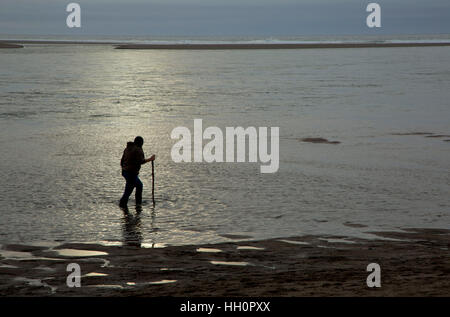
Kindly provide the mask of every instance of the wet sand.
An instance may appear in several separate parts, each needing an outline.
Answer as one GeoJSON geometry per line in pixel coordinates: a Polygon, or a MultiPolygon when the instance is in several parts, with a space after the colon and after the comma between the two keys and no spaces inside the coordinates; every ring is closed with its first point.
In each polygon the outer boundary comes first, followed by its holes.
{"type": "Polygon", "coordinates": [[[305,236],[255,241],[231,240],[221,244],[194,246],[172,246],[164,248],[142,248],[130,246],[112,246],[79,243],[58,245],[51,248],[47,246],[4,245],[1,251],[3,256],[0,260],[0,295],[5,296],[156,296],[202,297],[217,296],[221,297],[244,296],[280,297],[319,296],[450,296],[450,256],[449,252],[450,230],[426,229],[408,229],[408,231],[373,233],[381,239],[368,240],[331,236],[305,236]],[[373,261],[381,266],[381,288],[367,288],[366,281],[368,274],[366,266],[373,261]],[[66,284],[67,273],[66,268],[69,263],[78,263],[81,268],[81,288],[69,288],[66,284]],[[92,252],[78,255],[75,250],[87,250],[92,252]]]}
{"type": "Polygon", "coordinates": [[[331,144],[339,144],[342,142],[338,141],[329,141],[328,139],[322,138],[318,137],[320,138],[303,138],[298,140],[302,142],[313,143],[331,144]]]}
{"type": "Polygon", "coordinates": [[[427,138],[433,139],[437,139],[441,140],[445,142],[449,142],[450,140],[445,138],[450,138],[450,135],[448,134],[438,134],[431,132],[405,132],[401,133],[392,133],[392,135],[397,136],[421,136],[427,138]]]}
{"type": "Polygon", "coordinates": [[[52,45],[56,45],[60,44],[61,45],[118,45],[123,44],[119,42],[109,41],[78,41],[56,40],[19,40],[21,39],[13,40],[15,39],[1,40],[0,38],[0,45],[7,44],[15,44],[19,45],[26,44],[33,44],[52,45]]]}
{"type": "Polygon", "coordinates": [[[2,42],[0,42],[0,49],[3,48],[23,48],[23,45],[13,44],[2,42]]]}

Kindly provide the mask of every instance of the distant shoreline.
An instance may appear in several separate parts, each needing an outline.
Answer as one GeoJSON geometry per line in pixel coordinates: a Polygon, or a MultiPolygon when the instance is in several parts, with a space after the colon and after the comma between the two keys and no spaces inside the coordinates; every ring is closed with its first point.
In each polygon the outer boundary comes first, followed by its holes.
{"type": "Polygon", "coordinates": [[[117,49],[150,49],[154,50],[158,49],[175,50],[229,50],[264,49],[324,49],[347,48],[361,48],[418,47],[427,47],[450,46],[450,42],[435,42],[423,43],[419,42],[397,43],[205,43],[179,44],[175,43],[171,44],[145,44],[113,42],[85,41],[66,41],[44,40],[0,40],[0,48],[19,48],[26,44],[57,45],[112,45],[117,49]]]}
{"type": "Polygon", "coordinates": [[[450,46],[450,43],[324,43],[306,44],[296,43],[291,44],[287,43],[283,44],[255,44],[233,43],[228,44],[124,44],[116,46],[116,49],[158,49],[181,50],[223,50],[246,49],[318,49],[351,48],[366,48],[389,47],[417,47],[440,46],[450,46]]]}

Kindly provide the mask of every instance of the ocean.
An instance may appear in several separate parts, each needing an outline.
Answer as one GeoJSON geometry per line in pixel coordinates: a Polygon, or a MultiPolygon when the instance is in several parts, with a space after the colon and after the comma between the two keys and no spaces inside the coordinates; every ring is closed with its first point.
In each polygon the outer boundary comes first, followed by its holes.
{"type": "MultiPolygon", "coordinates": [[[[450,103],[450,47],[367,48],[283,50],[116,50],[110,45],[68,45],[26,44],[24,49],[0,49],[0,243],[67,242],[126,243],[136,238],[145,246],[179,245],[227,241],[229,235],[258,239],[316,234],[371,238],[371,232],[419,228],[448,228],[450,224],[450,103]],[[173,163],[170,152],[176,141],[170,138],[171,130],[181,126],[193,129],[194,119],[203,119],[203,127],[280,127],[280,160],[278,173],[262,174],[258,163],[173,163]],[[155,154],[155,208],[151,202],[151,167],[144,164],[140,176],[144,184],[144,202],[141,213],[135,213],[133,195],[129,204],[131,216],[126,216],[117,205],[125,187],[119,164],[124,147],[137,135],[143,135],[145,155],[155,154]],[[301,138],[324,138],[340,144],[302,143],[301,138]]],[[[385,38],[231,39],[253,43],[301,41],[430,41],[429,37],[385,38]]],[[[213,39],[137,39],[142,42],[197,42],[213,39]]],[[[114,39],[130,43],[136,39],[114,39]]]]}

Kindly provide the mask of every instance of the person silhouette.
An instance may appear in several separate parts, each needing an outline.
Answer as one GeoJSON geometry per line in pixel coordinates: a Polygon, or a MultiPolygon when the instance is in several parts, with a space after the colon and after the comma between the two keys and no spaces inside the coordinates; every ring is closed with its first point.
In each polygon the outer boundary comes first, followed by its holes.
{"type": "Polygon", "coordinates": [[[144,141],[142,137],[138,136],[134,140],[134,142],[127,142],[127,146],[123,152],[123,154],[120,163],[122,170],[122,176],[126,179],[125,189],[121,199],[120,198],[119,206],[123,208],[127,206],[129,198],[135,188],[136,188],[135,192],[136,204],[138,205],[142,204],[142,199],[143,185],[139,177],[139,172],[142,165],[151,161],[155,161],[155,155],[152,155],[150,158],[146,159],[142,148],[144,141]]]}

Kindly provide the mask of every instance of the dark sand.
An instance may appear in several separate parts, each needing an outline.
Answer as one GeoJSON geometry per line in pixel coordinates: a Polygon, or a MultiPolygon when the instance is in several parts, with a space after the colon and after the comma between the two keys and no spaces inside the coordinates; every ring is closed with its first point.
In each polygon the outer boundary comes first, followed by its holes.
{"type": "Polygon", "coordinates": [[[18,44],[16,45],[25,44],[32,44],[53,45],[107,45],[119,45],[122,43],[110,41],[71,41],[60,40],[62,41],[56,40],[16,40],[12,39],[6,40],[1,40],[0,38],[0,45],[7,44],[18,44]]]}
{"type": "Polygon", "coordinates": [[[450,136],[450,135],[429,135],[425,137],[429,138],[449,138],[450,136]]]}
{"type": "Polygon", "coordinates": [[[22,45],[14,44],[7,43],[3,42],[0,42],[0,49],[3,48],[23,48],[23,46],[22,45]]]}
{"type": "MultiPolygon", "coordinates": [[[[397,136],[422,136],[426,138],[431,138],[438,139],[449,138],[450,136],[449,134],[437,134],[430,132],[406,132],[404,133],[392,133],[392,135],[397,136]]],[[[448,139],[442,141],[446,142],[449,142],[450,140],[448,139]]]]}
{"type": "MultiPolygon", "coordinates": [[[[0,295],[5,296],[177,296],[185,297],[200,296],[268,296],[272,297],[323,296],[450,296],[450,230],[426,229],[409,229],[404,232],[383,232],[376,235],[397,240],[367,240],[344,237],[307,236],[292,238],[257,241],[233,241],[213,245],[193,246],[173,246],[165,248],[143,248],[128,246],[104,246],[96,244],[64,244],[51,249],[41,247],[18,245],[4,245],[3,250],[30,252],[29,259],[0,259],[0,295]],[[80,289],[66,287],[67,265],[74,262],[81,266],[81,274],[96,273],[109,274],[105,276],[83,276],[80,289]],[[381,288],[369,288],[366,284],[366,266],[373,261],[381,266],[381,288]],[[98,250],[109,254],[93,257],[66,257],[55,253],[56,249],[98,250]],[[198,247],[211,249],[222,252],[197,252],[198,247]],[[231,262],[236,265],[219,265],[212,261],[231,262]],[[53,258],[58,260],[40,259],[35,257],[53,258]],[[159,284],[161,280],[172,283],[159,284]],[[245,246],[252,248],[237,248],[245,246]]],[[[19,258],[27,253],[11,253],[19,258]]],[[[360,226],[349,222],[348,226],[360,226]]]]}
{"type": "Polygon", "coordinates": [[[322,138],[301,138],[303,139],[299,139],[299,141],[311,143],[315,143],[330,144],[339,144],[342,142],[338,141],[330,141],[326,139],[322,138]]]}

